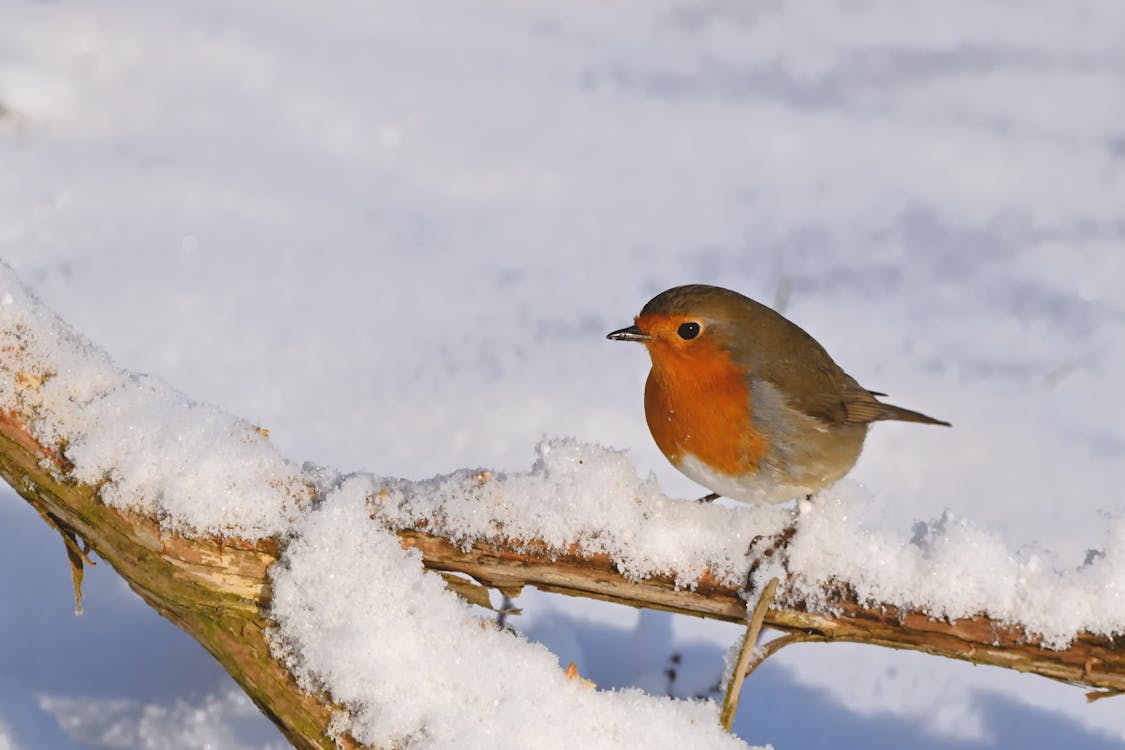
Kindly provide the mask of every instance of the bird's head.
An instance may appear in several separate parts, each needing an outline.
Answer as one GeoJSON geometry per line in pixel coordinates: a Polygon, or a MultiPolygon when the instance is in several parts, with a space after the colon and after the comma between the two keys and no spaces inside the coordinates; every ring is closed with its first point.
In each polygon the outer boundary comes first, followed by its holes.
{"type": "Polygon", "coordinates": [[[745,342],[757,303],[735,292],[718,287],[698,284],[675,287],[659,294],[647,303],[634,320],[634,325],[609,333],[606,337],[613,340],[645,343],[655,366],[690,364],[694,367],[717,360],[729,361],[745,342]]]}

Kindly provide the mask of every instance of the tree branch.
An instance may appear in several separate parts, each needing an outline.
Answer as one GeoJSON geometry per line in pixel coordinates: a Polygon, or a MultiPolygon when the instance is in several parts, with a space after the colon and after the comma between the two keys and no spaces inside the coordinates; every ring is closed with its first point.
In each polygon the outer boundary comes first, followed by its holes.
{"type": "MultiPolygon", "coordinates": [[[[167,534],[152,518],[111,508],[99,501],[96,488],[55,479],[50,469],[62,469],[58,453],[39,445],[16,414],[0,414],[0,476],[43,515],[82,539],[117,571],[148,604],[197,639],[214,656],[298,748],[328,748],[336,745],[326,732],[335,707],[323,697],[305,694],[281,664],[274,660],[265,639],[270,594],[267,571],[278,555],[277,539],[248,543],[239,539],[191,538],[167,534]]],[[[842,587],[832,600],[831,612],[813,612],[800,605],[770,608],[765,620],[766,627],[806,636],[807,640],[844,641],[906,649],[1033,673],[1094,689],[1094,697],[1125,691],[1125,651],[1109,638],[1083,633],[1066,650],[1046,650],[1020,629],[979,617],[945,622],[892,607],[863,607],[842,587]]],[[[553,554],[540,544],[478,542],[464,550],[447,539],[416,530],[398,532],[402,546],[419,550],[428,569],[464,573],[485,584],[511,593],[528,584],[547,591],[738,623],[745,622],[746,606],[737,589],[704,575],[691,590],[677,588],[671,576],[658,576],[634,582],[618,573],[606,555],[553,554]]],[[[343,736],[341,747],[357,747],[355,742],[343,736]]]]}
{"type": "MultiPolygon", "coordinates": [[[[68,465],[61,445],[41,445],[27,428],[35,409],[17,399],[0,410],[0,475],[62,535],[77,587],[89,549],[108,562],[149,605],[194,637],[215,657],[297,748],[359,747],[349,736],[330,736],[328,727],[337,708],[326,696],[305,694],[283,664],[273,658],[266,637],[271,592],[267,571],[279,556],[279,539],[270,538],[254,542],[229,538],[190,538],[162,531],[156,518],[112,508],[99,500],[99,488],[67,480],[68,465]]],[[[1125,651],[1112,638],[1081,633],[1067,649],[1048,650],[1022,628],[979,617],[945,621],[890,606],[864,606],[845,585],[831,589],[827,607],[814,612],[803,602],[776,604],[765,614],[765,626],[793,635],[768,645],[765,655],[792,641],[848,641],[910,650],[1033,673],[1089,688],[1091,700],[1125,691],[1125,651]]],[[[547,591],[739,623],[746,621],[746,606],[739,590],[705,573],[690,590],[678,587],[670,575],[632,581],[618,572],[608,555],[582,555],[576,546],[561,554],[531,540],[477,541],[465,549],[447,539],[416,529],[397,532],[403,547],[418,549],[427,568],[437,571],[462,573],[513,596],[525,584],[547,591]]]]}
{"type": "MultiPolygon", "coordinates": [[[[857,602],[853,592],[842,586],[835,589],[828,612],[809,611],[802,603],[771,607],[765,618],[765,627],[808,636],[807,640],[853,642],[909,650],[1036,674],[1064,682],[1110,692],[1125,691],[1125,648],[1110,637],[1082,633],[1064,650],[1049,650],[1018,626],[1002,624],[985,617],[945,621],[891,606],[864,606],[857,602]]],[[[634,582],[619,574],[607,555],[582,556],[575,552],[553,556],[545,550],[523,551],[524,545],[477,542],[464,551],[447,540],[417,531],[398,532],[403,545],[419,549],[428,568],[466,573],[487,585],[505,589],[529,584],[546,591],[744,624],[747,605],[736,587],[723,585],[705,574],[692,590],[677,588],[672,576],[658,576],[634,582]]]]}

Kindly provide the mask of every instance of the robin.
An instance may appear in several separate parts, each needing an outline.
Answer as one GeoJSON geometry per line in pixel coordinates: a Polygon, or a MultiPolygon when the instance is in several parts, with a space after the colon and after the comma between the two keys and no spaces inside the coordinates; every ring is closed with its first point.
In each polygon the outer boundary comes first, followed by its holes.
{"type": "Polygon", "coordinates": [[[877,400],[885,394],[867,390],[842,370],[808,333],[770,308],[729,289],[705,285],[684,285],[664,291],[646,304],[632,326],[608,333],[609,340],[644,342],[652,362],[644,397],[646,421],[658,447],[677,469],[712,492],[703,501],[723,496],[748,503],[779,503],[800,496],[808,496],[842,478],[857,462],[870,422],[896,420],[950,426],[947,422],[877,400]]]}

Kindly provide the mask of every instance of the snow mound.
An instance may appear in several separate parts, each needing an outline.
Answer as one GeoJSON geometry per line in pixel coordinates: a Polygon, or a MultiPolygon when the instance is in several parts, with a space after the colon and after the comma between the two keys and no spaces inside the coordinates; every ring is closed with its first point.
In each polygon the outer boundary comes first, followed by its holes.
{"type": "Polygon", "coordinates": [[[32,417],[27,429],[44,447],[62,447],[64,458],[72,464],[68,477],[100,487],[102,500],[115,507],[154,514],[168,530],[209,534],[231,534],[253,539],[277,534],[285,529],[311,494],[299,467],[281,456],[259,428],[209,405],[196,403],[153,377],[123,371],[43,305],[23,286],[9,266],[0,263],[0,388],[0,404],[32,417]]]}
{"type": "Polygon", "coordinates": [[[422,572],[419,554],[404,550],[379,520],[371,518],[369,479],[346,479],[316,510],[301,517],[279,565],[274,568],[272,614],[278,624],[272,641],[307,690],[324,687],[350,711],[336,726],[364,742],[386,747],[423,747],[492,750],[499,748],[682,748],[747,748],[719,727],[716,703],[654,697],[636,690],[601,692],[565,676],[553,653],[473,616],[468,606],[446,589],[440,576],[422,572]]]}
{"type": "Polygon", "coordinates": [[[791,513],[779,508],[738,508],[673,500],[664,495],[652,478],[641,479],[625,453],[567,438],[541,442],[536,461],[529,472],[507,475],[478,471],[462,471],[420,482],[371,479],[379,517],[392,528],[416,528],[425,521],[427,530],[466,545],[477,539],[542,541],[554,550],[565,550],[573,544],[587,554],[607,553],[621,572],[632,579],[661,574],[674,576],[679,585],[690,586],[706,571],[731,585],[746,579],[749,546],[754,538],[780,532],[791,513]]]}
{"type": "Polygon", "coordinates": [[[941,618],[954,619],[983,614],[998,622],[1020,626],[1051,648],[1064,648],[1082,631],[1112,636],[1125,630],[1125,523],[1120,519],[1110,521],[1100,550],[1091,550],[1081,566],[1060,570],[1047,550],[1032,548],[1012,553],[996,535],[948,512],[932,521],[917,523],[909,540],[888,532],[863,528],[858,521],[857,506],[870,500],[858,485],[845,481],[818,496],[799,520],[799,530],[791,542],[789,596],[800,596],[812,608],[828,608],[824,586],[832,580],[846,583],[868,604],[889,604],[941,618]]]}

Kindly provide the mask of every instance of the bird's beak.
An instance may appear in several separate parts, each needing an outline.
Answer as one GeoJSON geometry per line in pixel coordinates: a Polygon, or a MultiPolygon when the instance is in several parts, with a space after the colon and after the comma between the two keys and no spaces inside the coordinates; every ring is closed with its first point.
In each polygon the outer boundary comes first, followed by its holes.
{"type": "Polygon", "coordinates": [[[642,332],[638,326],[634,325],[629,327],[617,330],[607,334],[607,339],[621,341],[645,342],[651,340],[652,337],[642,332]]]}

